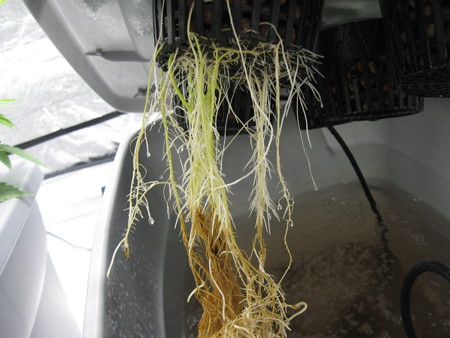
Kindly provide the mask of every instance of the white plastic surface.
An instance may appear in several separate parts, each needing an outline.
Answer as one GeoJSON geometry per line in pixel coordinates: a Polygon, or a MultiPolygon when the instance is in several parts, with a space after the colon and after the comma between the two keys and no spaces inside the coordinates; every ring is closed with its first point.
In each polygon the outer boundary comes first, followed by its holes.
{"type": "Polygon", "coordinates": [[[47,253],[47,262],[45,274],[45,281],[38,310],[30,338],[80,338],[81,334],[77,324],[67,302],[65,295],[55,269],[49,255],[47,253]]]}
{"type": "MultiPolygon", "coordinates": [[[[38,310],[45,278],[45,272],[47,260],[46,240],[45,229],[40,217],[39,209],[34,204],[32,208],[24,212],[20,208],[15,214],[19,213],[24,215],[27,220],[14,247],[0,277],[0,317],[1,337],[22,338],[26,338],[30,336],[38,310]]],[[[20,223],[11,222],[7,225],[13,225],[20,226],[20,223]]],[[[11,244],[0,239],[1,243],[11,244]]],[[[0,203],[0,213],[2,213],[2,206],[0,203]]]]}
{"type": "MultiPolygon", "coordinates": [[[[13,199],[0,204],[0,243],[3,243],[0,247],[0,275],[1,275],[6,263],[21,232],[29,213],[34,200],[34,196],[29,196],[18,199],[13,199]]],[[[29,162],[23,161],[13,164],[13,170],[9,170],[6,166],[0,165],[0,182],[4,182],[21,190],[32,194],[36,194],[43,179],[43,174],[37,166],[29,162]]]]}
{"type": "MultiPolygon", "coordinates": [[[[46,265],[46,242],[45,229],[40,216],[39,210],[34,203],[34,196],[24,197],[24,198],[8,200],[0,204],[0,259],[0,325],[2,332],[2,337],[29,337],[31,332],[38,308],[44,282],[46,265]]],[[[36,165],[25,161],[13,164],[13,170],[9,170],[3,165],[0,169],[0,181],[8,184],[27,192],[35,194],[38,190],[43,177],[42,173],[36,165]]]]}
{"type": "MultiPolygon", "coordinates": [[[[56,338],[60,337],[79,338],[81,334],[70,311],[66,300],[52,263],[48,258],[46,232],[38,206],[33,195],[24,198],[8,200],[0,204],[0,338],[24,338],[35,337],[56,338]]],[[[5,168],[0,168],[0,182],[5,182],[29,193],[36,194],[43,179],[43,174],[37,166],[29,162],[23,161],[13,164],[12,172],[5,168]]]]}

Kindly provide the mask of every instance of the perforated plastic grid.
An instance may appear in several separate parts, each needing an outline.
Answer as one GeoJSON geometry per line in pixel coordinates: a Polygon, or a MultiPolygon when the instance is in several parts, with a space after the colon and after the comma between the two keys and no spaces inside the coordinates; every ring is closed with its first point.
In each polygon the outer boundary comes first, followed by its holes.
{"type": "MultiPolygon", "coordinates": [[[[156,12],[158,23],[163,15],[162,35],[161,39],[168,41],[159,56],[159,62],[163,67],[169,56],[177,48],[183,49],[189,46],[187,38],[189,30],[204,38],[203,43],[207,45],[209,40],[214,39],[216,43],[228,46],[230,41],[234,36],[231,26],[232,23],[241,39],[249,40],[255,43],[262,42],[272,43],[278,41],[277,32],[283,40],[285,49],[294,46],[299,46],[314,51],[316,46],[324,0],[228,0],[231,10],[231,19],[228,10],[227,2],[223,0],[196,1],[192,0],[165,0],[163,8],[163,0],[157,0],[156,5],[156,12]],[[189,29],[188,21],[192,9],[189,29]],[[276,31],[269,26],[276,27],[276,31]]],[[[159,25],[155,25],[155,42],[160,38],[159,25]]]]}
{"type": "MultiPolygon", "coordinates": [[[[382,19],[375,19],[342,25],[322,32],[319,38],[319,49],[324,58],[320,69],[325,78],[318,78],[318,89],[321,94],[324,107],[320,107],[312,94],[307,92],[305,96],[308,109],[306,113],[309,128],[315,128],[355,121],[366,120],[373,120],[414,114],[423,111],[423,98],[406,94],[401,90],[394,73],[394,66],[387,54],[387,47],[382,19]]],[[[306,127],[303,121],[301,126],[306,127]]]]}
{"type": "Polygon", "coordinates": [[[389,51],[396,67],[396,74],[401,81],[401,89],[411,94],[429,97],[450,97],[450,70],[449,66],[450,30],[450,0],[381,0],[382,11],[388,39],[389,51]]]}
{"type": "MultiPolygon", "coordinates": [[[[232,16],[229,15],[227,4],[224,0],[201,1],[185,0],[166,0],[164,6],[161,0],[157,2],[157,19],[161,20],[163,14],[162,40],[167,42],[158,57],[159,65],[164,68],[170,55],[179,47],[179,56],[183,49],[187,49],[189,45],[187,38],[190,11],[192,10],[189,29],[199,35],[204,46],[208,46],[213,39],[217,45],[229,46],[234,37],[231,27],[231,23],[235,27],[240,38],[250,42],[249,46],[262,42],[270,43],[279,42],[277,32],[282,40],[285,48],[302,47],[315,51],[318,37],[324,0],[229,0],[232,16]],[[277,30],[271,29],[269,24],[273,25],[277,30]]],[[[225,101],[218,111],[216,118],[216,126],[220,134],[235,134],[242,130],[243,124],[252,127],[253,110],[249,94],[244,91],[231,89],[230,94],[234,92],[230,103],[225,101]],[[231,107],[234,114],[227,115],[231,107]]],[[[176,111],[178,123],[184,128],[188,128],[186,118],[183,110],[179,107],[176,111]]],[[[157,29],[154,35],[158,38],[160,33],[157,29]]]]}

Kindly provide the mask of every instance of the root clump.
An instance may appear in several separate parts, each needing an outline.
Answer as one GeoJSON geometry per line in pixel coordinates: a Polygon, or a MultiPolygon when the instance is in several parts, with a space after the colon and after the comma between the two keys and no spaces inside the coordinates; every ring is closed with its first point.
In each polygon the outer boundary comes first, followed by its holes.
{"type": "Polygon", "coordinates": [[[293,223],[291,218],[293,203],[281,172],[279,141],[282,128],[290,104],[294,101],[304,109],[302,86],[309,86],[320,101],[320,96],[314,88],[315,65],[318,56],[299,48],[293,51],[285,51],[281,43],[250,45],[236,37],[229,48],[217,45],[213,41],[206,45],[195,33],[189,33],[190,47],[175,51],[168,59],[165,72],[156,70],[156,56],[151,64],[149,86],[155,88],[154,94],[148,96],[142,128],[136,143],[133,181],[129,198],[129,223],[123,239],[119,244],[129,256],[128,238],[135,224],[137,216],[142,214],[141,208],[145,208],[150,216],[150,210],[145,195],[154,185],[163,184],[168,187],[177,216],[182,238],[196,285],[192,294],[201,302],[204,312],[198,327],[199,337],[285,337],[291,320],[307,309],[303,301],[293,306],[286,303],[280,280],[276,282],[264,267],[267,254],[263,237],[264,229],[270,232],[271,217],[283,217],[286,222],[286,232],[293,223]],[[225,183],[222,171],[222,161],[227,148],[217,129],[217,113],[225,102],[229,103],[228,119],[240,121],[231,103],[236,87],[250,93],[254,115],[249,122],[242,122],[241,132],[247,132],[254,153],[248,161],[248,172],[237,181],[225,183]],[[160,113],[165,135],[165,151],[170,179],[166,182],[154,181],[147,183],[139,162],[139,149],[146,141],[146,123],[154,113],[160,113]],[[253,175],[254,183],[249,209],[256,217],[256,232],[250,253],[243,252],[237,244],[228,199],[232,186],[253,175]],[[182,163],[183,173],[178,177],[173,169],[175,144],[181,141],[188,157],[182,163]],[[278,177],[281,194],[276,207],[269,193],[267,182],[275,171],[278,177]],[[175,114],[171,112],[181,112],[186,122],[186,128],[179,127],[175,114]],[[272,147],[277,154],[277,163],[271,164],[267,155],[272,147]],[[287,106],[282,108],[280,102],[282,87],[287,91],[287,106]],[[284,206],[284,214],[279,216],[281,202],[284,206]],[[294,309],[289,317],[288,309],[294,309]]]}

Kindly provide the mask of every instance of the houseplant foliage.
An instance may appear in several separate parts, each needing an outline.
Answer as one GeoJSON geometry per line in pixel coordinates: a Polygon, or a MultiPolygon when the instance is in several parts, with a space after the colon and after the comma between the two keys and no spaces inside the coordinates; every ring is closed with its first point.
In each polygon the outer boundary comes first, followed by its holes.
{"type": "MultiPolygon", "coordinates": [[[[14,154],[39,165],[45,166],[42,162],[35,158],[25,151],[19,148],[3,143],[0,138],[0,161],[10,170],[12,170],[12,164],[9,158],[9,154],[14,154]]],[[[25,196],[32,195],[14,187],[3,182],[0,182],[0,203],[10,199],[25,196]]],[[[8,128],[14,128],[13,124],[4,114],[0,114],[0,124],[8,128]]],[[[0,102],[0,108],[11,107],[13,102],[17,100],[14,99],[2,99],[0,102]]]]}

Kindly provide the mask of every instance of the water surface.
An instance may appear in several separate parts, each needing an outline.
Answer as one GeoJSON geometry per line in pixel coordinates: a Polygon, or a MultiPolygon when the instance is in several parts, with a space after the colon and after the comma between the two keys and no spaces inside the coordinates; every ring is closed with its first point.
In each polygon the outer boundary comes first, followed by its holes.
{"type": "MultiPolygon", "coordinates": [[[[282,285],[289,303],[304,301],[308,302],[308,310],[292,322],[288,337],[319,338],[352,337],[405,337],[400,314],[400,295],[401,285],[407,272],[414,264],[426,259],[435,259],[450,265],[450,223],[419,199],[387,182],[369,180],[370,187],[388,231],[385,239],[381,238],[380,229],[375,216],[358,182],[344,183],[325,189],[310,192],[295,198],[295,226],[289,230],[288,241],[294,261],[282,285]]],[[[413,289],[412,310],[416,330],[418,337],[448,337],[450,333],[450,287],[444,279],[431,273],[424,273],[416,282],[413,289]]],[[[272,235],[266,237],[268,250],[267,271],[280,278],[288,264],[288,256],[283,245],[284,223],[272,223],[272,235]]],[[[201,316],[201,308],[195,299],[186,305],[186,328],[189,337],[196,337],[196,326],[201,316]]],[[[254,231],[253,222],[246,217],[236,220],[239,238],[243,246],[247,246],[249,235],[254,231]]],[[[192,289],[192,283],[186,286],[187,295],[192,289]]]]}

